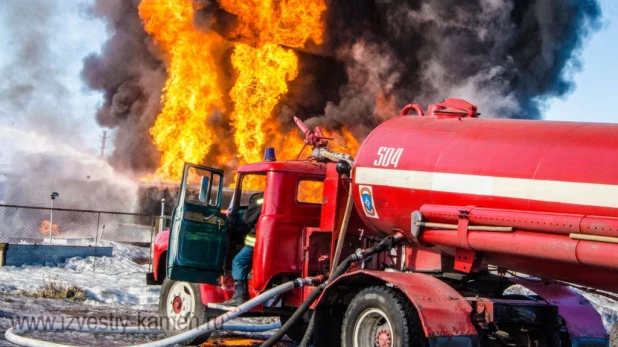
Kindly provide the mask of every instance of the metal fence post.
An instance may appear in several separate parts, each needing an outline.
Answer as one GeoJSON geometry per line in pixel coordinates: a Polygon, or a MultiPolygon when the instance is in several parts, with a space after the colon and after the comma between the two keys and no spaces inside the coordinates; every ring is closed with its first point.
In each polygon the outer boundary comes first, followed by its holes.
{"type": "Polygon", "coordinates": [[[95,234],[94,244],[94,248],[93,267],[93,272],[95,272],[96,268],[96,261],[98,242],[98,233],[100,222],[101,213],[99,211],[97,221],[97,226],[95,234]]]}

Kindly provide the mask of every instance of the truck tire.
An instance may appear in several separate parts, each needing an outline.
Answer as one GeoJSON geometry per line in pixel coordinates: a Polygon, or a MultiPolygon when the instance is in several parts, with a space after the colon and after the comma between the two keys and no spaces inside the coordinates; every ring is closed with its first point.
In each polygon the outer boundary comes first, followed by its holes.
{"type": "Polygon", "coordinates": [[[343,319],[341,341],[343,347],[359,347],[390,346],[395,347],[420,346],[424,347],[428,345],[416,310],[404,295],[394,289],[382,286],[376,286],[367,288],[358,293],[350,303],[343,319]]]}
{"type": "MultiPolygon", "coordinates": [[[[159,301],[159,315],[161,322],[161,327],[167,337],[172,336],[185,332],[205,323],[209,319],[214,318],[211,310],[207,309],[202,303],[199,288],[197,284],[172,280],[165,278],[162,285],[159,301]]],[[[212,332],[211,332],[193,339],[183,342],[185,344],[193,344],[198,345],[208,340],[212,332]]]]}
{"type": "Polygon", "coordinates": [[[618,347],[618,323],[614,323],[611,327],[609,335],[610,339],[610,347],[618,347]]]}

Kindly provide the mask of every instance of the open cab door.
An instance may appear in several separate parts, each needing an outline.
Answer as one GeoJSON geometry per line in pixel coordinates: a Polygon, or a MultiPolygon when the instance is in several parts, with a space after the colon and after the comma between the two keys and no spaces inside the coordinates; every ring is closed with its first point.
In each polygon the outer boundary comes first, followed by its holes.
{"type": "Polygon", "coordinates": [[[220,209],[223,186],[223,171],[216,169],[186,163],[185,167],[177,205],[173,212],[169,239],[167,263],[167,274],[170,279],[195,283],[217,284],[219,276],[224,272],[224,261],[227,248],[228,236],[227,228],[228,224],[226,216],[222,214],[220,209]]]}

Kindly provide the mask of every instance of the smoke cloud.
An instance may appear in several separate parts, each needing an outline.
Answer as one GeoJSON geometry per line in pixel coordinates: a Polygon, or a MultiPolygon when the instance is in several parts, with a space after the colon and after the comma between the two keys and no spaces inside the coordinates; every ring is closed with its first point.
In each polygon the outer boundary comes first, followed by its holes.
{"type": "Polygon", "coordinates": [[[161,109],[161,91],[167,78],[163,58],[144,29],[137,11],[140,0],[98,0],[89,11],[93,17],[103,19],[107,24],[107,30],[110,34],[110,38],[103,46],[100,53],[92,53],[85,58],[82,73],[82,77],[86,85],[94,90],[103,92],[104,100],[96,115],[97,122],[102,126],[116,129],[114,140],[115,149],[109,161],[114,167],[140,175],[152,172],[158,166],[158,153],[153,144],[149,131],[161,109]]]}
{"type": "Polygon", "coordinates": [[[343,82],[339,90],[339,100],[327,101],[323,116],[311,119],[311,123],[351,127],[359,138],[366,136],[371,129],[409,102],[417,102],[424,106],[452,97],[464,98],[477,105],[485,117],[518,118],[539,119],[549,99],[566,95],[574,89],[573,74],[581,69],[580,54],[585,39],[599,28],[601,12],[597,1],[559,0],[520,1],[502,0],[489,0],[459,1],[453,0],[427,1],[409,0],[405,1],[377,0],[350,3],[331,1],[327,16],[326,45],[345,66],[348,81],[343,82]]]}
{"type": "MultiPolygon", "coordinates": [[[[397,113],[406,103],[417,102],[425,106],[452,97],[464,98],[477,105],[485,117],[540,119],[549,99],[567,95],[576,87],[571,76],[581,69],[580,53],[585,40],[600,27],[601,10],[597,0],[400,0],[361,0],[352,2],[327,0],[324,44],[312,44],[298,51],[299,76],[289,83],[289,92],[282,97],[275,112],[282,129],[288,130],[294,127],[291,116],[296,114],[313,126],[317,125],[334,130],[345,127],[361,140],[378,124],[397,113]]],[[[160,92],[165,80],[165,59],[153,46],[140,21],[136,9],[139,1],[97,0],[92,14],[108,21],[108,28],[113,34],[100,53],[85,58],[83,76],[90,88],[105,91],[105,102],[96,116],[100,124],[117,129],[114,165],[139,171],[155,168],[158,159],[148,132],[160,108],[160,92]]],[[[215,0],[194,1],[196,30],[213,30],[228,40],[252,43],[251,38],[233,37],[237,17],[223,10],[215,0]]],[[[233,77],[230,64],[222,64],[221,69],[233,77]]]]}
{"type": "Polygon", "coordinates": [[[5,4],[0,11],[0,16],[4,23],[5,30],[4,34],[9,40],[8,44],[13,54],[5,54],[7,61],[0,69],[0,125],[7,125],[23,129],[29,129],[62,137],[65,141],[77,143],[81,140],[77,134],[67,132],[67,129],[79,129],[79,122],[71,115],[70,91],[60,77],[65,68],[58,54],[53,49],[50,38],[50,29],[58,19],[53,16],[56,3],[44,1],[27,2],[12,1],[5,4]]]}
{"type": "Polygon", "coordinates": [[[83,1],[68,2],[61,0],[33,0],[29,1],[7,1],[0,9],[0,16],[3,27],[1,39],[7,39],[0,72],[0,180],[0,199],[2,203],[33,206],[48,206],[50,192],[57,191],[61,194],[56,207],[130,211],[136,210],[137,194],[135,185],[116,171],[104,160],[84,149],[87,141],[96,140],[99,134],[84,127],[84,117],[80,100],[88,98],[87,92],[79,98],[80,89],[79,78],[74,78],[81,67],[70,65],[70,57],[83,49],[84,40],[88,40],[87,33],[75,33],[74,29],[82,22],[81,11],[86,8],[83,1]],[[70,41],[65,36],[70,34],[74,36],[70,41]]]}

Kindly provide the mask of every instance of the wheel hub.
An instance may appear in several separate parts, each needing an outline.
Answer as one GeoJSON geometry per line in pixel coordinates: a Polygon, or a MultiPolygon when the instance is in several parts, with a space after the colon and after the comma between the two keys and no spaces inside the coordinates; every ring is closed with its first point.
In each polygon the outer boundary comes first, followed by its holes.
{"type": "Polygon", "coordinates": [[[392,342],[391,339],[391,331],[386,329],[381,329],[376,335],[376,339],[375,343],[376,347],[390,347],[392,342]]]}
{"type": "Polygon", "coordinates": [[[183,304],[182,299],[180,296],[176,296],[173,300],[172,305],[173,311],[175,314],[179,314],[181,312],[183,304]]]}

